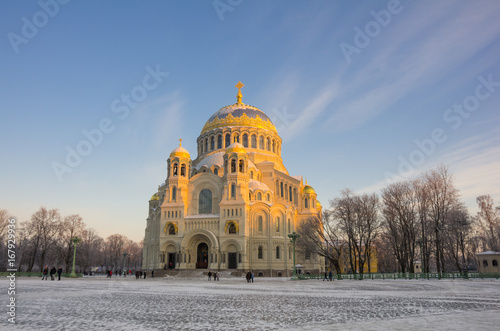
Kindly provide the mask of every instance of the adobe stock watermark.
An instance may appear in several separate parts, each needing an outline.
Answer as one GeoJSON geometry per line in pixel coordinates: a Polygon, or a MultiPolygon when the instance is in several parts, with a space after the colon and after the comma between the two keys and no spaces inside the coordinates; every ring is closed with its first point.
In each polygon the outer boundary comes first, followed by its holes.
{"type": "MultiPolygon", "coordinates": [[[[67,145],[65,158],[63,162],[53,161],[51,166],[60,183],[63,181],[63,176],[68,173],[72,173],[82,162],[84,158],[91,154],[94,149],[102,144],[106,134],[112,133],[115,129],[114,121],[110,118],[105,117],[100,120],[96,128],[82,130],[82,135],[85,137],[79,141],[74,147],[67,145]]],[[[148,92],[157,88],[170,73],[161,71],[159,65],[156,65],[155,70],[148,65],[145,69],[147,73],[143,78],[141,84],[134,86],[129,93],[125,93],[111,102],[110,107],[111,112],[117,115],[120,120],[125,120],[129,115],[131,110],[137,108],[139,104],[147,98],[148,92]]]]}
{"type": "Polygon", "coordinates": [[[39,33],[39,30],[47,25],[51,18],[54,18],[59,12],[61,6],[66,4],[71,0],[41,0],[37,3],[41,9],[33,14],[31,18],[25,17],[21,17],[22,24],[20,34],[8,32],[7,37],[15,53],[19,53],[21,45],[25,45],[39,33]]]}
{"type": "MultiPolygon", "coordinates": [[[[478,110],[481,102],[487,100],[495,92],[496,88],[500,87],[500,81],[494,81],[492,75],[493,74],[489,74],[486,79],[483,75],[476,77],[479,82],[476,86],[473,93],[465,97],[461,103],[456,103],[451,107],[445,110],[442,116],[444,122],[450,125],[452,130],[458,130],[462,125],[464,120],[470,117],[474,112],[478,110]]],[[[436,150],[438,145],[444,143],[448,138],[445,129],[439,127],[432,130],[429,137],[421,140],[417,139],[414,140],[416,148],[405,157],[401,155],[398,156],[399,164],[397,169],[398,173],[397,175],[390,172],[385,172],[385,178],[387,182],[391,182],[396,179],[399,180],[404,180],[418,167],[422,165],[436,150]]]]}
{"type": "Polygon", "coordinates": [[[244,1],[242,0],[214,0],[212,3],[215,10],[221,22],[222,21],[224,20],[224,13],[229,12],[227,11],[231,12],[244,1]]]}
{"type": "Polygon", "coordinates": [[[373,10],[369,12],[374,19],[366,23],[363,29],[362,29],[357,26],[352,29],[355,31],[352,44],[345,42],[341,42],[339,46],[348,64],[350,64],[352,60],[352,56],[355,54],[360,54],[362,49],[366,48],[371,43],[372,39],[376,38],[382,31],[385,28],[391,23],[393,16],[402,12],[404,8],[401,4],[399,0],[389,0],[386,7],[388,9],[383,9],[377,12],[373,10]]]}
{"type": "Polygon", "coordinates": [[[272,112],[269,117],[271,121],[274,125],[279,133],[283,134],[286,129],[290,125],[292,120],[296,118],[296,115],[287,113],[287,110],[285,106],[281,111],[275,107],[272,111],[272,112]]]}

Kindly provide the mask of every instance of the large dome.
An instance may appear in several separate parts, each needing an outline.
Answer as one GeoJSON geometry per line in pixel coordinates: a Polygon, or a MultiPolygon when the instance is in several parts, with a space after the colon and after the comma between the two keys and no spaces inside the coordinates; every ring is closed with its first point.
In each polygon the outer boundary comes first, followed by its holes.
{"type": "Polygon", "coordinates": [[[237,126],[242,126],[255,127],[272,131],[277,134],[275,126],[266,114],[258,108],[245,104],[241,102],[242,95],[240,90],[243,85],[239,82],[237,86],[239,90],[237,97],[237,103],[222,108],[213,114],[206,123],[202,130],[202,134],[208,131],[219,128],[230,126],[232,127],[237,126]]]}

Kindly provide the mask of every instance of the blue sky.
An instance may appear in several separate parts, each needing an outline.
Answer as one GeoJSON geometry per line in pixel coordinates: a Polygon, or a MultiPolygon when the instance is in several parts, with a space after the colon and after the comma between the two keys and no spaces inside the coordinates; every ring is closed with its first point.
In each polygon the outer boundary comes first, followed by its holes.
{"type": "Polygon", "coordinates": [[[290,175],[303,175],[316,190],[324,207],[346,186],[358,192],[378,192],[395,178],[411,178],[441,163],[449,166],[464,201],[475,213],[475,196],[489,193],[500,203],[500,3],[496,1],[263,1],[68,1],[44,0],[38,1],[3,1],[0,5],[0,117],[2,129],[0,133],[0,205],[23,222],[41,206],[60,209],[63,215],[80,214],[89,227],[95,228],[102,237],[118,232],[138,241],[143,238],[149,198],[166,176],[166,159],[182,137],[184,147],[196,157],[196,139],[208,118],[219,109],[236,101],[236,82],[243,81],[243,102],[260,108],[274,121],[283,140],[282,157],[290,175]],[[79,160],[67,156],[78,149],[82,154],[79,160]]]}

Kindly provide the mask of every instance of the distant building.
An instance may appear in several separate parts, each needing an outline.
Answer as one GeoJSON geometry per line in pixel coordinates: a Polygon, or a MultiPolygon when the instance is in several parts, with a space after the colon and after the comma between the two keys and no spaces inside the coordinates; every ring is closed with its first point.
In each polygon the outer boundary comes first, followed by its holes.
{"type": "Polygon", "coordinates": [[[415,261],[414,264],[414,273],[422,273],[422,265],[421,261],[415,261]]]}
{"type": "Polygon", "coordinates": [[[488,251],[476,254],[477,263],[478,267],[478,271],[481,273],[500,273],[499,263],[500,259],[500,252],[499,252],[488,251]]]}
{"type": "MultiPolygon", "coordinates": [[[[288,235],[296,229],[300,221],[315,216],[321,217],[321,209],[315,190],[304,182],[301,176],[290,175],[284,165],[281,155],[281,139],[274,125],[265,113],[255,107],[242,103],[241,88],[244,84],[238,83],[237,103],[221,108],[208,119],[197,140],[197,157],[193,160],[190,153],[180,145],[172,151],[167,161],[166,179],[150,199],[143,253],[143,269],[198,269],[252,271],[257,275],[290,276],[293,266],[293,251],[288,235]]],[[[324,265],[324,258],[310,254],[299,254],[295,261],[303,266],[303,272],[317,273],[324,265]]]]}

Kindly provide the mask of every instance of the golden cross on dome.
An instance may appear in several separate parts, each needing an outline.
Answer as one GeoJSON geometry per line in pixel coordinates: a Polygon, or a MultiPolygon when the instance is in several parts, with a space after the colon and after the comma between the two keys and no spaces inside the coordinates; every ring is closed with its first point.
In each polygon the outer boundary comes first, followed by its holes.
{"type": "Polygon", "coordinates": [[[180,138],[179,141],[179,147],[183,146],[182,145],[182,138],[180,138]]]}
{"type": "Polygon", "coordinates": [[[237,104],[241,104],[242,103],[241,100],[242,99],[241,88],[245,86],[245,85],[240,82],[242,81],[240,81],[234,86],[237,88],[238,88],[237,100],[237,104]]]}

